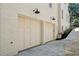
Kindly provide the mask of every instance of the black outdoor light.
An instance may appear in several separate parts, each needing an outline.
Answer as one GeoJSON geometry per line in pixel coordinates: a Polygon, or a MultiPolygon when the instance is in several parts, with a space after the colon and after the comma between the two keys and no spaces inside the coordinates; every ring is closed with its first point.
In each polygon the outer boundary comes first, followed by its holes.
{"type": "Polygon", "coordinates": [[[39,8],[36,8],[33,10],[35,14],[39,14],[41,12],[37,9],[39,8]]]}
{"type": "Polygon", "coordinates": [[[54,17],[50,17],[51,20],[55,20],[55,18],[54,17]]]}
{"type": "Polygon", "coordinates": [[[53,20],[55,20],[54,16],[52,19],[53,20]]]}

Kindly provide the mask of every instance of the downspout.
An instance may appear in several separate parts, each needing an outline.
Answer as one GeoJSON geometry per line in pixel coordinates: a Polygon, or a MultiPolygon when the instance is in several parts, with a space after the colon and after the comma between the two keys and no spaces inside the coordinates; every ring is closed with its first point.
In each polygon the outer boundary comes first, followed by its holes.
{"type": "Polygon", "coordinates": [[[61,5],[62,4],[58,3],[58,34],[57,38],[61,38],[62,33],[61,32],[61,5]]]}

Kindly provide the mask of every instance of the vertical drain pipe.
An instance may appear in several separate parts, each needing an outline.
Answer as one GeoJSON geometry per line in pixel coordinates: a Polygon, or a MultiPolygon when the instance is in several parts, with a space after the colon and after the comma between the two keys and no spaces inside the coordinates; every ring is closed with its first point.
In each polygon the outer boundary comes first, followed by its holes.
{"type": "Polygon", "coordinates": [[[58,3],[58,34],[57,38],[60,39],[61,37],[61,5],[62,4],[58,3]]]}

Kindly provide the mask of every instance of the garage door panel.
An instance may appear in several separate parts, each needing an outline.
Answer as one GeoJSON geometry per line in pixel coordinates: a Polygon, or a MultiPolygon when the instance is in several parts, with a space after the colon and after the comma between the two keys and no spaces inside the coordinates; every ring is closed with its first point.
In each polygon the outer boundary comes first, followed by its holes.
{"type": "Polygon", "coordinates": [[[40,21],[35,20],[31,20],[31,25],[30,23],[31,27],[31,45],[34,46],[40,44],[40,34],[41,36],[40,29],[41,28],[40,24],[41,26],[40,21]]]}
{"type": "Polygon", "coordinates": [[[53,30],[54,28],[53,29],[53,24],[48,22],[45,22],[44,25],[44,42],[47,42],[53,40],[53,32],[54,34],[53,30]]]}
{"type": "Polygon", "coordinates": [[[49,40],[53,40],[53,24],[49,24],[49,37],[50,35],[49,40]]]}
{"type": "Polygon", "coordinates": [[[25,22],[25,18],[24,18],[20,16],[19,15],[18,24],[18,41],[17,39],[18,43],[19,41],[17,49],[19,50],[23,50],[24,48],[24,34],[25,22]]]}
{"type": "Polygon", "coordinates": [[[24,36],[25,36],[24,39],[24,47],[25,49],[30,47],[30,34],[31,36],[30,29],[30,20],[26,18],[25,21],[25,25],[24,36]]]}

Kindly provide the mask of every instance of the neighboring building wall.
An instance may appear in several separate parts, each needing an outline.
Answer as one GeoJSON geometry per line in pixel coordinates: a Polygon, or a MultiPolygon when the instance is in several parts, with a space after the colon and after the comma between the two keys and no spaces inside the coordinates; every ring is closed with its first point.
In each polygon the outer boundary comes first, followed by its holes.
{"type": "Polygon", "coordinates": [[[68,8],[68,4],[66,3],[61,3],[63,4],[58,4],[58,11],[59,9],[58,16],[58,22],[59,26],[58,24],[59,29],[58,30],[59,33],[58,36],[59,39],[66,29],[67,30],[69,27],[70,29],[70,18],[68,8]]]}
{"type": "Polygon", "coordinates": [[[62,4],[61,5],[61,24],[62,32],[63,32],[69,28],[70,26],[70,18],[68,8],[68,4],[66,3],[62,4]]]}

